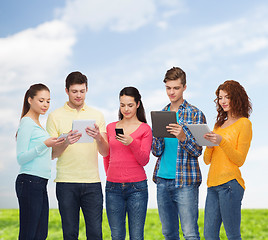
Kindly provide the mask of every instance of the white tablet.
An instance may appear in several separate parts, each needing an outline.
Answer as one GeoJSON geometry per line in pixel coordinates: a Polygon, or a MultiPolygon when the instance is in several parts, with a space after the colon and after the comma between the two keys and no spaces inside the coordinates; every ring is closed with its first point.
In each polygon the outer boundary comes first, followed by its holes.
{"type": "Polygon", "coordinates": [[[82,134],[81,138],[76,142],[79,143],[90,143],[94,141],[93,137],[91,137],[87,134],[85,129],[88,127],[90,127],[94,128],[94,126],[95,120],[83,119],[76,119],[78,120],[73,120],[72,126],[72,130],[78,130],[78,133],[82,133],[82,134]]]}
{"type": "Polygon", "coordinates": [[[211,132],[207,124],[186,124],[187,127],[191,132],[195,139],[198,144],[198,145],[203,146],[218,146],[218,145],[211,142],[205,139],[203,136],[207,133],[211,132]]]}

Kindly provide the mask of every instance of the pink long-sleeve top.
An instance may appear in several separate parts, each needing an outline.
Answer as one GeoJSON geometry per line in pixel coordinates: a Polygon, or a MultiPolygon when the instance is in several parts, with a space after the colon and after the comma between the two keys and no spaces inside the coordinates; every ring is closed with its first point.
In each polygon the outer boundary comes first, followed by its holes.
{"type": "Polygon", "coordinates": [[[130,135],[133,139],[132,143],[127,146],[118,141],[115,137],[116,135],[115,130],[117,122],[112,122],[107,127],[107,133],[109,145],[109,155],[106,157],[104,157],[104,165],[107,177],[107,181],[120,183],[131,182],[135,182],[142,181],[147,179],[145,171],[143,167],[149,162],[150,153],[152,141],[152,132],[149,124],[143,123],[132,133],[130,135]]]}

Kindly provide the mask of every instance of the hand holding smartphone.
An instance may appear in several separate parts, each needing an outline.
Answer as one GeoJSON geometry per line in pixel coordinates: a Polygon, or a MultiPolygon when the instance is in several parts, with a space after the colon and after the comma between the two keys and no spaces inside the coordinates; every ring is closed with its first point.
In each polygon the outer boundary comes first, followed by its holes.
{"type": "Polygon", "coordinates": [[[68,135],[68,133],[62,133],[57,139],[63,138],[66,139],[68,135]]]}
{"type": "Polygon", "coordinates": [[[116,135],[118,136],[120,134],[124,134],[123,128],[115,128],[116,135]]]}

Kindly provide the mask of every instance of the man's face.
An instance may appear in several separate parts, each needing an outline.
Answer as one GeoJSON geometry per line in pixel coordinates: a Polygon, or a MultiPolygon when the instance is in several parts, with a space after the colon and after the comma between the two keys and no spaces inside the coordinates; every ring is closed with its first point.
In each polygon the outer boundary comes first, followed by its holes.
{"type": "Polygon", "coordinates": [[[166,92],[169,98],[171,103],[177,103],[181,104],[183,101],[183,92],[184,92],[186,88],[186,84],[184,87],[180,79],[176,79],[178,80],[171,80],[166,82],[165,84],[166,88],[166,92]]]}
{"type": "Polygon", "coordinates": [[[84,84],[75,84],[70,86],[68,92],[68,89],[65,89],[67,94],[69,97],[69,106],[72,108],[78,109],[83,107],[86,95],[87,89],[85,82],[84,84]]]}

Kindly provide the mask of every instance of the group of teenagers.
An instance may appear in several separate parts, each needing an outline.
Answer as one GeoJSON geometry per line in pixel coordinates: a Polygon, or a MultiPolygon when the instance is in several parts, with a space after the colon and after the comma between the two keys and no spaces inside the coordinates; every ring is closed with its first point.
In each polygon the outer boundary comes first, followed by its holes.
{"type": "MultiPolygon", "coordinates": [[[[179,240],[179,223],[185,239],[190,240],[200,239],[198,223],[198,210],[199,188],[202,179],[198,159],[202,152],[202,145],[200,147],[185,124],[206,124],[205,115],[196,107],[187,102],[183,96],[186,86],[186,74],[180,67],[174,67],[165,72],[164,83],[170,103],[161,110],[166,111],[176,111],[177,123],[167,125],[167,131],[174,135],[174,138],[154,138],[151,127],[147,124],[144,109],[139,91],[134,87],[124,87],[119,94],[119,120],[111,123],[106,127],[103,114],[99,111],[86,105],[85,100],[88,89],[87,77],[79,72],[73,72],[67,75],[65,89],[68,99],[64,106],[55,110],[48,115],[46,129],[40,124],[39,117],[48,111],[50,104],[50,89],[42,83],[32,85],[25,94],[21,120],[16,134],[17,148],[17,160],[20,166],[20,171],[16,181],[16,192],[19,204],[20,223],[19,240],[43,240],[47,238],[48,230],[49,206],[47,187],[48,180],[51,176],[51,160],[57,158],[56,191],[63,232],[63,240],[78,240],[80,209],[84,215],[87,239],[97,240],[102,239],[103,196],[98,166],[98,153],[102,154],[107,178],[105,189],[105,203],[112,240],[126,239],[126,214],[128,218],[130,240],[144,240],[144,229],[148,200],[148,189],[146,173],[144,167],[149,161],[150,153],[157,157],[153,178],[157,188],[157,202],[159,215],[162,226],[162,232],[166,240],[179,240]],[[77,143],[81,136],[76,130],[72,130],[72,122],[76,119],[95,119],[94,127],[86,127],[86,133],[95,140],[91,143],[77,143]],[[123,134],[116,134],[115,128],[123,128],[123,134]],[[63,133],[68,133],[66,138],[59,136],[63,133]]],[[[244,163],[249,149],[252,137],[252,125],[249,119],[252,109],[251,102],[244,88],[237,81],[229,80],[218,86],[215,102],[217,111],[216,122],[213,131],[204,135],[205,139],[218,146],[206,147],[203,156],[205,164],[210,165],[207,182],[208,187],[205,207],[204,236],[206,240],[219,240],[220,227],[223,222],[228,240],[241,240],[240,226],[241,220],[241,206],[245,185],[239,169],[244,163]]]]}

